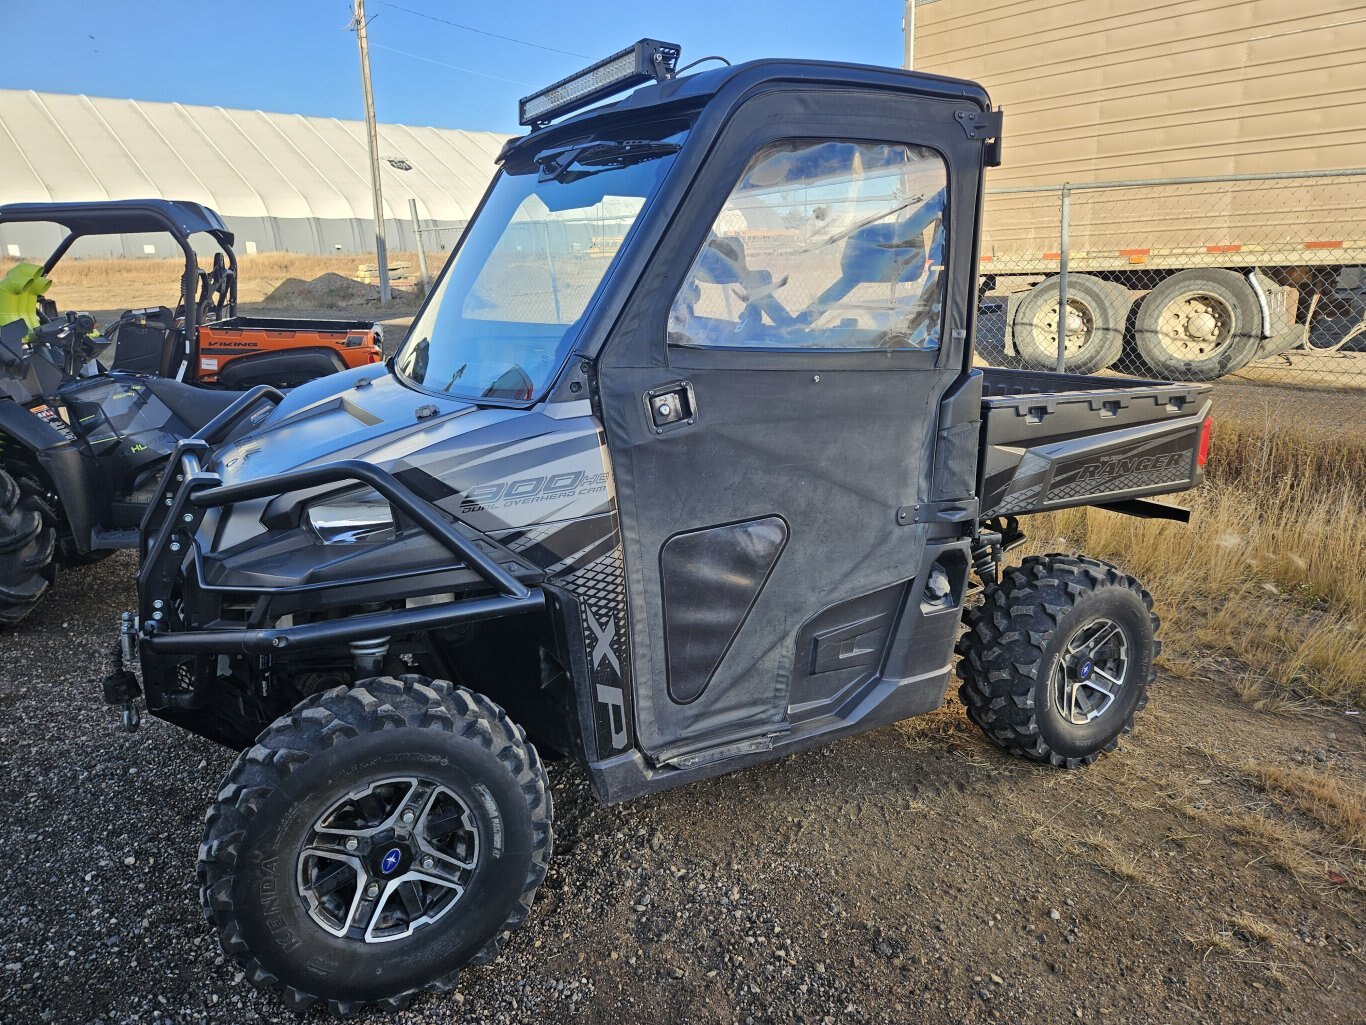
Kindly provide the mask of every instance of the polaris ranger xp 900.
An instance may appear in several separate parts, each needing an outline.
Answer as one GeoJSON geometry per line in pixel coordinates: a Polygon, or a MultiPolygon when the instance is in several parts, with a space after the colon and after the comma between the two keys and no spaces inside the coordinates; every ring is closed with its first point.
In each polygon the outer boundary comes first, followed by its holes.
{"type": "Polygon", "coordinates": [[[1000,115],[973,83],[882,68],[770,60],[677,76],[678,47],[646,40],[521,102],[527,134],[505,145],[495,178],[405,342],[386,366],[343,372],[290,393],[249,395],[181,447],[144,522],[138,610],[127,616],[105,697],[132,709],[140,684],[153,714],[242,751],[209,813],[198,866],[205,909],[227,954],[292,1006],[403,1006],[419,989],[451,987],[461,966],[489,960],[526,915],[552,852],[552,808],[538,747],[582,762],[600,799],[618,802],[757,763],[940,707],[957,650],[967,712],[997,745],[1069,769],[1111,749],[1145,703],[1157,647],[1151,599],[1131,576],[1088,557],[1053,555],[1001,569],[1024,513],[1089,503],[1136,515],[1183,516],[1149,498],[1199,483],[1209,434],[1208,387],[975,368],[972,349],[983,172],[1000,155],[1000,115]],[[636,85],[616,103],[580,109],[636,85]]]}

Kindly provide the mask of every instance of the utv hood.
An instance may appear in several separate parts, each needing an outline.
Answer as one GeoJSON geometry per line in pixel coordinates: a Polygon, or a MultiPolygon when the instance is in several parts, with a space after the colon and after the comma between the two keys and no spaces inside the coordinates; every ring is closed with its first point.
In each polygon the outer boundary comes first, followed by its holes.
{"type": "Polygon", "coordinates": [[[490,531],[594,514],[607,505],[607,476],[598,425],[586,402],[557,407],[551,416],[544,406],[527,409],[486,407],[413,389],[391,374],[372,367],[331,375],[293,391],[255,431],[214,451],[213,467],[227,485],[254,480],[290,470],[348,459],[361,460],[393,474],[419,495],[479,529],[490,531]]]}
{"type": "MultiPolygon", "coordinates": [[[[219,448],[214,455],[215,469],[229,485],[294,469],[349,458],[361,459],[389,469],[388,463],[424,446],[428,432],[441,425],[449,434],[448,420],[478,410],[471,402],[424,394],[403,384],[394,374],[369,367],[322,377],[291,392],[261,425],[248,435],[219,448]]],[[[488,410],[484,413],[519,415],[519,411],[488,410]]]]}

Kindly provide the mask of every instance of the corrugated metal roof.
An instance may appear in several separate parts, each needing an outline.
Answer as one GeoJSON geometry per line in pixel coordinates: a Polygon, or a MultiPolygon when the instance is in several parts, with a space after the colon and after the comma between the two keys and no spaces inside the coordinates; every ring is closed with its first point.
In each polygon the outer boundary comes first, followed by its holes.
{"type": "MultiPolygon", "coordinates": [[[[370,219],[372,212],[364,122],[203,106],[0,89],[0,202],[61,200],[68,201],[158,197],[203,202],[228,218],[370,219]]],[[[494,170],[494,160],[507,135],[381,123],[379,131],[386,218],[407,219],[409,197],[416,197],[422,217],[450,223],[470,217],[494,170]]]]}

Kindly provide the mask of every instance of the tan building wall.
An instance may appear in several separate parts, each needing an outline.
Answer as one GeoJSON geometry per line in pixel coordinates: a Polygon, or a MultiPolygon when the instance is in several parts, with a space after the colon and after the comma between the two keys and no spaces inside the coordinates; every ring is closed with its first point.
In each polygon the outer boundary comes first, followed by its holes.
{"type": "MultiPolygon", "coordinates": [[[[990,186],[1343,168],[1366,165],[1366,4],[1351,0],[997,0],[911,0],[906,27],[914,26],[914,69],[978,80],[1005,111],[1004,165],[990,173],[990,186]]],[[[1366,239],[1366,181],[1347,189],[1339,178],[1335,187],[1207,187],[1094,195],[1074,215],[1073,248],[1113,252],[1128,248],[1245,244],[1300,245],[1309,240],[1366,239]]],[[[1055,199],[997,197],[988,203],[986,253],[1022,246],[1056,248],[1055,199]]]]}

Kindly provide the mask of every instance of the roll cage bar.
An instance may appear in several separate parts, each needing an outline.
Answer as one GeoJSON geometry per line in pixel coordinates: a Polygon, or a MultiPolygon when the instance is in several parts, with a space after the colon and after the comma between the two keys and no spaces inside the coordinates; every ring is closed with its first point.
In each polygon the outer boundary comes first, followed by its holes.
{"type": "Polygon", "coordinates": [[[16,203],[0,205],[0,225],[11,223],[55,223],[66,229],[68,233],[41,266],[45,277],[81,237],[158,232],[169,234],[181,249],[185,262],[181,283],[185,336],[192,346],[197,339],[199,295],[201,275],[197,255],[189,240],[192,234],[205,233],[212,237],[225,256],[228,286],[227,301],[235,312],[237,304],[237,259],[233,246],[235,238],[217,212],[198,203],[155,199],[72,203],[16,203]]]}

